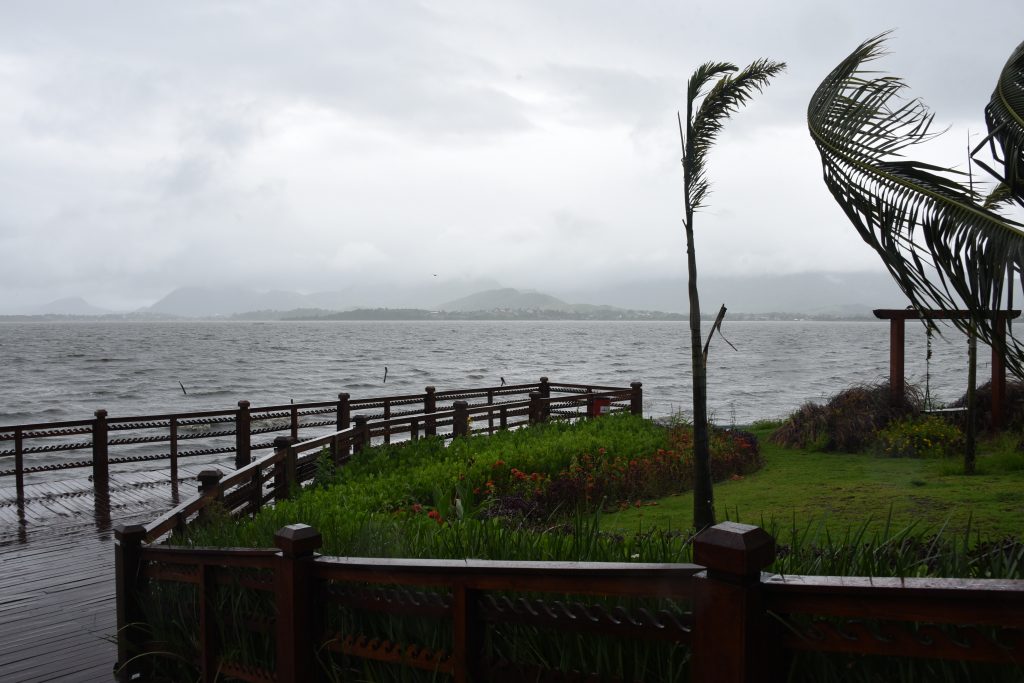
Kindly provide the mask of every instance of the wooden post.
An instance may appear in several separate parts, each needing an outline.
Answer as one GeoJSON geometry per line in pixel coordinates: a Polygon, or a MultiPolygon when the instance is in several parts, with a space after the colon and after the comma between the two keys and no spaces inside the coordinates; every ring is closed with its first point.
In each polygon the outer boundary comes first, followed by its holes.
{"type": "Polygon", "coordinates": [[[991,349],[991,395],[992,431],[998,431],[1004,426],[1006,417],[1005,411],[1006,391],[1006,371],[1004,357],[1006,350],[1006,316],[997,311],[993,323],[993,343],[991,349]]]}
{"type": "Polygon", "coordinates": [[[469,430],[469,426],[468,403],[464,400],[458,400],[453,403],[454,412],[452,433],[453,437],[463,437],[468,436],[469,430]]]}
{"type": "Polygon", "coordinates": [[[890,391],[890,401],[893,406],[902,406],[905,392],[904,377],[905,318],[901,317],[892,317],[890,321],[890,371],[889,375],[890,391]]]}
{"type": "MultiPolygon", "coordinates": [[[[213,501],[221,501],[223,493],[220,489],[220,481],[223,476],[222,472],[218,469],[207,469],[201,471],[197,476],[199,483],[198,490],[201,495],[213,491],[213,501]]],[[[206,506],[199,511],[200,519],[208,514],[206,506]]]]}
{"type": "Polygon", "coordinates": [[[595,402],[593,396],[593,390],[590,386],[586,390],[586,414],[588,418],[594,418],[598,416],[595,413],[595,402]]]}
{"type": "Polygon", "coordinates": [[[767,617],[762,606],[760,571],[773,562],[775,555],[775,540],[762,529],[749,525],[727,522],[706,529],[694,540],[694,561],[706,567],[706,571],[694,576],[694,612],[692,680],[701,683],[750,683],[756,681],[778,680],[777,672],[771,670],[772,649],[777,649],[767,617]]]}
{"type": "Polygon", "coordinates": [[[24,491],[23,432],[21,428],[16,428],[14,437],[15,449],[15,468],[17,499],[19,505],[24,505],[24,491]]]}
{"type": "Polygon", "coordinates": [[[341,431],[349,427],[351,422],[351,408],[349,402],[350,394],[343,392],[338,394],[338,405],[336,415],[336,431],[341,431]]]}
{"type": "Polygon", "coordinates": [[[550,398],[550,385],[547,377],[545,376],[540,378],[540,381],[538,390],[542,398],[550,398]]]}
{"type": "Polygon", "coordinates": [[[363,451],[370,443],[369,427],[367,423],[369,418],[365,415],[361,414],[354,417],[355,426],[355,430],[353,446],[353,451],[357,454],[363,451]]]}
{"type": "MultiPolygon", "coordinates": [[[[383,406],[383,419],[386,421],[391,418],[391,408],[390,399],[384,399],[383,406]]],[[[390,444],[390,438],[391,428],[390,424],[385,424],[384,429],[384,444],[390,444]]]]}
{"type": "Polygon", "coordinates": [[[115,530],[115,576],[117,639],[117,662],[115,666],[115,675],[118,681],[125,683],[142,674],[141,660],[134,658],[141,653],[147,634],[139,627],[145,619],[136,597],[137,584],[141,571],[141,545],[145,536],[145,527],[141,525],[119,525],[115,530]]]}
{"type": "MultiPolygon", "coordinates": [[[[494,430],[494,413],[493,408],[488,411],[488,434],[493,434],[494,430]]],[[[494,392],[492,388],[487,391],[487,406],[493,406],[494,400],[494,392]]]]}
{"type": "Polygon", "coordinates": [[[530,392],[529,395],[528,420],[529,424],[533,425],[543,421],[543,416],[541,404],[541,394],[538,392],[530,392]]]}
{"type": "Polygon", "coordinates": [[[204,683],[216,683],[219,679],[220,641],[217,619],[217,606],[215,600],[217,567],[207,564],[200,564],[199,569],[198,600],[199,606],[199,635],[200,681],[204,683]]]}
{"type": "Polygon", "coordinates": [[[297,443],[298,439],[298,431],[299,427],[298,420],[298,409],[296,405],[292,403],[290,410],[290,435],[297,443]]]}
{"type": "Polygon", "coordinates": [[[456,683],[466,683],[480,679],[480,661],[483,650],[484,634],[484,625],[479,614],[479,591],[468,589],[464,584],[458,583],[453,586],[452,598],[454,679],[456,683]]]}
{"type": "Polygon", "coordinates": [[[177,417],[173,416],[169,419],[170,460],[170,474],[172,489],[177,490],[178,476],[178,422],[177,417]]]}
{"type": "Polygon", "coordinates": [[[639,416],[643,416],[643,403],[642,382],[635,381],[630,383],[631,391],[631,414],[639,416]]]}
{"type": "MultiPolygon", "coordinates": [[[[425,387],[424,404],[424,414],[430,414],[436,412],[436,398],[434,385],[425,387]]],[[[425,424],[424,431],[425,436],[436,436],[436,425],[434,420],[428,417],[425,424]]]]}
{"type": "Polygon", "coordinates": [[[108,429],[106,409],[95,410],[95,418],[93,426],[93,481],[96,494],[109,495],[108,429]]]}
{"type": "Polygon", "coordinates": [[[247,465],[251,462],[251,442],[250,438],[251,430],[251,418],[249,410],[250,405],[249,401],[243,400],[238,401],[238,409],[236,413],[236,426],[235,424],[236,440],[235,469],[239,469],[247,465]]]}
{"type": "Polygon", "coordinates": [[[297,464],[297,456],[291,446],[294,442],[291,436],[282,435],[275,438],[274,447],[276,452],[286,451],[286,456],[275,464],[275,496],[276,500],[286,499],[290,497],[291,488],[298,484],[296,468],[297,464]]]}
{"type": "Polygon", "coordinates": [[[276,652],[277,680],[281,683],[304,683],[313,679],[315,672],[315,651],[322,629],[319,624],[322,606],[313,601],[316,593],[309,577],[316,551],[323,545],[321,535],[312,527],[302,524],[294,524],[283,527],[275,535],[275,545],[281,552],[277,555],[274,577],[277,612],[276,625],[276,652]]]}

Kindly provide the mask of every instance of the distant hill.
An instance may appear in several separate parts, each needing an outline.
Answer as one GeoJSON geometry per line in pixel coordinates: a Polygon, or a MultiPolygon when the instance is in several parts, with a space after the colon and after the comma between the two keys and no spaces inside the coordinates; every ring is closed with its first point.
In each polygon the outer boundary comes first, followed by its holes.
{"type": "Polygon", "coordinates": [[[83,315],[87,316],[112,314],[112,311],[92,305],[80,297],[69,297],[56,300],[40,306],[36,306],[24,311],[23,314],[30,315],[72,315],[76,316],[83,315]]]}
{"type": "Polygon", "coordinates": [[[572,310],[573,306],[555,297],[542,293],[530,291],[522,291],[511,288],[501,288],[480,292],[438,305],[438,310],[453,312],[486,311],[497,309],[549,310],[564,311],[572,310]]]}

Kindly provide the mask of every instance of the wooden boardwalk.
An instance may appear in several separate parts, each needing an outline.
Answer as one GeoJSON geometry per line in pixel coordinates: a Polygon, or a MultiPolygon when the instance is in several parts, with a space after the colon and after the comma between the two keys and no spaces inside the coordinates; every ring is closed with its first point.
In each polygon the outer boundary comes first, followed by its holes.
{"type": "Polygon", "coordinates": [[[167,471],[111,473],[109,500],[96,496],[84,470],[64,473],[79,479],[50,481],[26,485],[25,505],[18,505],[13,486],[0,488],[0,635],[0,681],[7,683],[37,681],[111,681],[116,655],[113,526],[148,521],[195,492],[195,475],[199,467],[181,468],[178,486],[172,487],[167,471]]]}

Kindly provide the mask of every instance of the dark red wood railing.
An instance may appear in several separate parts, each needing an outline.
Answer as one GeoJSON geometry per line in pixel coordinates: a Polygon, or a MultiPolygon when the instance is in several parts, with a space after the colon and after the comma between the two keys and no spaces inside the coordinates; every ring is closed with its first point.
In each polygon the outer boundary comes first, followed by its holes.
{"type": "Polygon", "coordinates": [[[306,525],[291,525],[277,532],[274,549],[209,549],[145,546],[146,527],[123,527],[117,530],[117,578],[120,680],[145,680],[168,644],[152,641],[145,617],[159,600],[153,598],[155,588],[172,585],[190,587],[189,599],[197,605],[194,623],[182,625],[195,634],[196,667],[203,682],[225,677],[259,683],[320,680],[336,658],[386,662],[450,675],[455,680],[608,680],[607,671],[557,671],[537,662],[504,658],[487,646],[488,634],[513,624],[690,648],[690,681],[752,682],[785,680],[790,654],[809,651],[903,656],[994,663],[1020,668],[1024,663],[1024,581],[764,576],[760,572],[774,560],[774,539],[757,527],[726,522],[706,531],[694,540],[696,564],[513,562],[320,557],[320,534],[306,525]],[[374,613],[389,619],[417,618],[435,620],[444,636],[440,645],[391,640],[375,632],[331,628],[338,610],[374,613]],[[275,656],[264,653],[263,664],[249,660],[220,641],[225,625],[263,634],[275,656]],[[269,607],[263,614],[224,614],[215,609],[217,592],[241,587],[263,596],[269,607]],[[660,609],[613,603],[620,599],[658,601],[660,609]]]}
{"type": "Polygon", "coordinates": [[[369,438],[389,442],[393,436],[435,434],[449,437],[464,425],[452,412],[457,401],[465,401],[472,415],[484,417],[487,424],[474,423],[465,430],[478,434],[545,418],[574,419],[584,412],[581,396],[591,395],[601,406],[612,400],[612,409],[639,411],[643,391],[638,381],[629,388],[550,382],[543,377],[538,383],[442,391],[428,385],[423,393],[360,399],[352,399],[348,393],[339,393],[338,400],[253,407],[246,401],[239,401],[237,409],[120,417],[110,417],[105,410],[97,410],[94,419],[0,426],[0,481],[13,476],[19,500],[24,500],[25,475],[77,468],[89,468],[96,492],[106,493],[111,465],[167,460],[171,482],[177,482],[179,461],[184,458],[209,458],[233,453],[236,469],[249,465],[254,454],[275,448],[276,435],[286,435],[296,442],[300,435],[332,430],[340,432],[356,425],[362,417],[371,425],[369,438]],[[493,406],[493,411],[475,411],[478,406],[493,406]],[[194,447],[182,449],[183,442],[194,443],[194,447]]]}

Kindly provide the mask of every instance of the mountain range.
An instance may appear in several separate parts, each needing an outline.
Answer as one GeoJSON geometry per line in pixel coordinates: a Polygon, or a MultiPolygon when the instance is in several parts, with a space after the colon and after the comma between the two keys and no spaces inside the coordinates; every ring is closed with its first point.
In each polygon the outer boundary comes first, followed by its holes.
{"type": "MultiPolygon", "coordinates": [[[[278,290],[264,291],[233,287],[182,287],[174,290],[150,306],[127,314],[147,318],[225,318],[240,316],[252,319],[253,312],[265,313],[298,311],[327,313],[369,309],[400,308],[466,314],[476,311],[513,310],[549,311],[591,316],[623,310],[684,313],[689,309],[684,278],[661,278],[621,283],[595,282],[592,286],[564,288],[554,294],[503,287],[491,280],[434,281],[422,286],[362,285],[329,292],[302,293],[278,290]]],[[[702,311],[714,313],[723,302],[733,315],[781,312],[838,317],[870,317],[873,308],[903,308],[907,302],[886,273],[804,273],[795,275],[736,277],[708,277],[700,280],[702,311]]],[[[115,313],[92,305],[79,297],[56,300],[46,305],[0,312],[21,315],[124,316],[125,312],[115,313]]]]}

